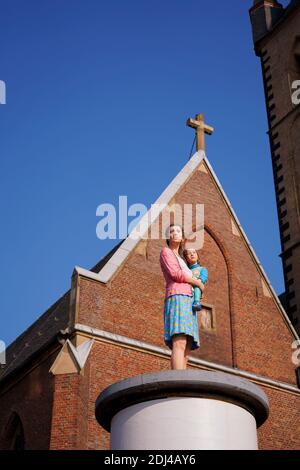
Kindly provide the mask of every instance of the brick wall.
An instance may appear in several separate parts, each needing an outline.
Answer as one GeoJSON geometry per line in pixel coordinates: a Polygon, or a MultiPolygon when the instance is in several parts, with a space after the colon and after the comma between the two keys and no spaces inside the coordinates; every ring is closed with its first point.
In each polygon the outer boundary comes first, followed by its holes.
{"type": "Polygon", "coordinates": [[[58,352],[51,354],[46,360],[29,372],[22,378],[20,374],[18,378],[11,381],[10,386],[2,386],[0,398],[0,449],[6,449],[10,447],[11,439],[7,434],[7,425],[13,413],[17,413],[21,420],[23,426],[25,438],[25,450],[49,450],[52,407],[53,403],[53,389],[54,381],[53,376],[49,374],[49,370],[58,352]]]}
{"type": "Polygon", "coordinates": [[[258,430],[258,434],[259,450],[299,450],[300,446],[300,398],[294,394],[266,387],[260,385],[262,389],[268,396],[270,407],[270,414],[268,419],[258,430]]]}

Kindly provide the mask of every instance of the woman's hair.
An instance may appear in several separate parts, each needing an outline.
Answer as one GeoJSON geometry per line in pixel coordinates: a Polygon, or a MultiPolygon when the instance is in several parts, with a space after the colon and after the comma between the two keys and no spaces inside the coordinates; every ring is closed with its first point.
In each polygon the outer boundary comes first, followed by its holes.
{"type": "MultiPolygon", "coordinates": [[[[171,224],[170,225],[167,230],[166,233],[169,237],[171,227],[176,226],[176,227],[180,227],[182,232],[182,240],[179,246],[179,250],[178,251],[180,256],[184,259],[183,251],[184,247],[185,239],[184,231],[183,227],[179,224],[173,224],[175,223],[171,224]]],[[[170,246],[170,240],[168,237],[166,240],[167,245],[170,246]]]]}

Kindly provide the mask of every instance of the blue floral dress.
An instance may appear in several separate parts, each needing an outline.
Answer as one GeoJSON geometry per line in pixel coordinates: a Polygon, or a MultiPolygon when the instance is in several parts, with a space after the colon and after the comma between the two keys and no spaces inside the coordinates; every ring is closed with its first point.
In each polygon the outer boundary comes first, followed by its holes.
{"type": "MultiPolygon", "coordinates": [[[[172,336],[176,334],[183,334],[191,336],[193,339],[192,346],[192,350],[198,349],[200,346],[200,342],[198,320],[197,312],[193,312],[192,308],[194,297],[192,296],[181,294],[175,294],[165,299],[164,308],[164,343],[172,350],[172,336]]],[[[184,263],[184,260],[178,258],[180,264],[184,263]]],[[[185,269],[189,269],[188,268],[185,264],[185,269]]]]}

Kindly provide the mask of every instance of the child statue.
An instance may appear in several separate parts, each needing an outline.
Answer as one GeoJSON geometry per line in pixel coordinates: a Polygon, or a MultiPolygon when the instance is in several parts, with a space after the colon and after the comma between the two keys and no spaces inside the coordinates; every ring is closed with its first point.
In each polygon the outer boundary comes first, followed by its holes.
{"type": "MultiPolygon", "coordinates": [[[[198,255],[195,249],[191,248],[187,248],[183,250],[183,254],[188,265],[190,270],[192,271],[193,276],[201,280],[202,284],[206,284],[208,277],[208,272],[207,268],[203,267],[199,264],[198,255]]],[[[202,308],[201,301],[202,293],[200,287],[194,287],[193,289],[194,295],[194,299],[192,309],[193,307],[193,311],[200,311],[202,308]]]]}

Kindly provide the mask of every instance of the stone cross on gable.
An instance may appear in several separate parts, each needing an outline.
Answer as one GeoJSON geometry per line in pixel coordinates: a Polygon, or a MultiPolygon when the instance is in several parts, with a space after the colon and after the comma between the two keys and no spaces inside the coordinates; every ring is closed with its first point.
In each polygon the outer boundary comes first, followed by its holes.
{"type": "Polygon", "coordinates": [[[196,114],[196,119],[191,119],[190,117],[187,121],[187,125],[192,128],[196,129],[196,151],[203,150],[205,151],[205,134],[211,135],[214,131],[214,128],[205,124],[204,119],[204,115],[202,114],[198,114],[197,116],[196,114]]]}

